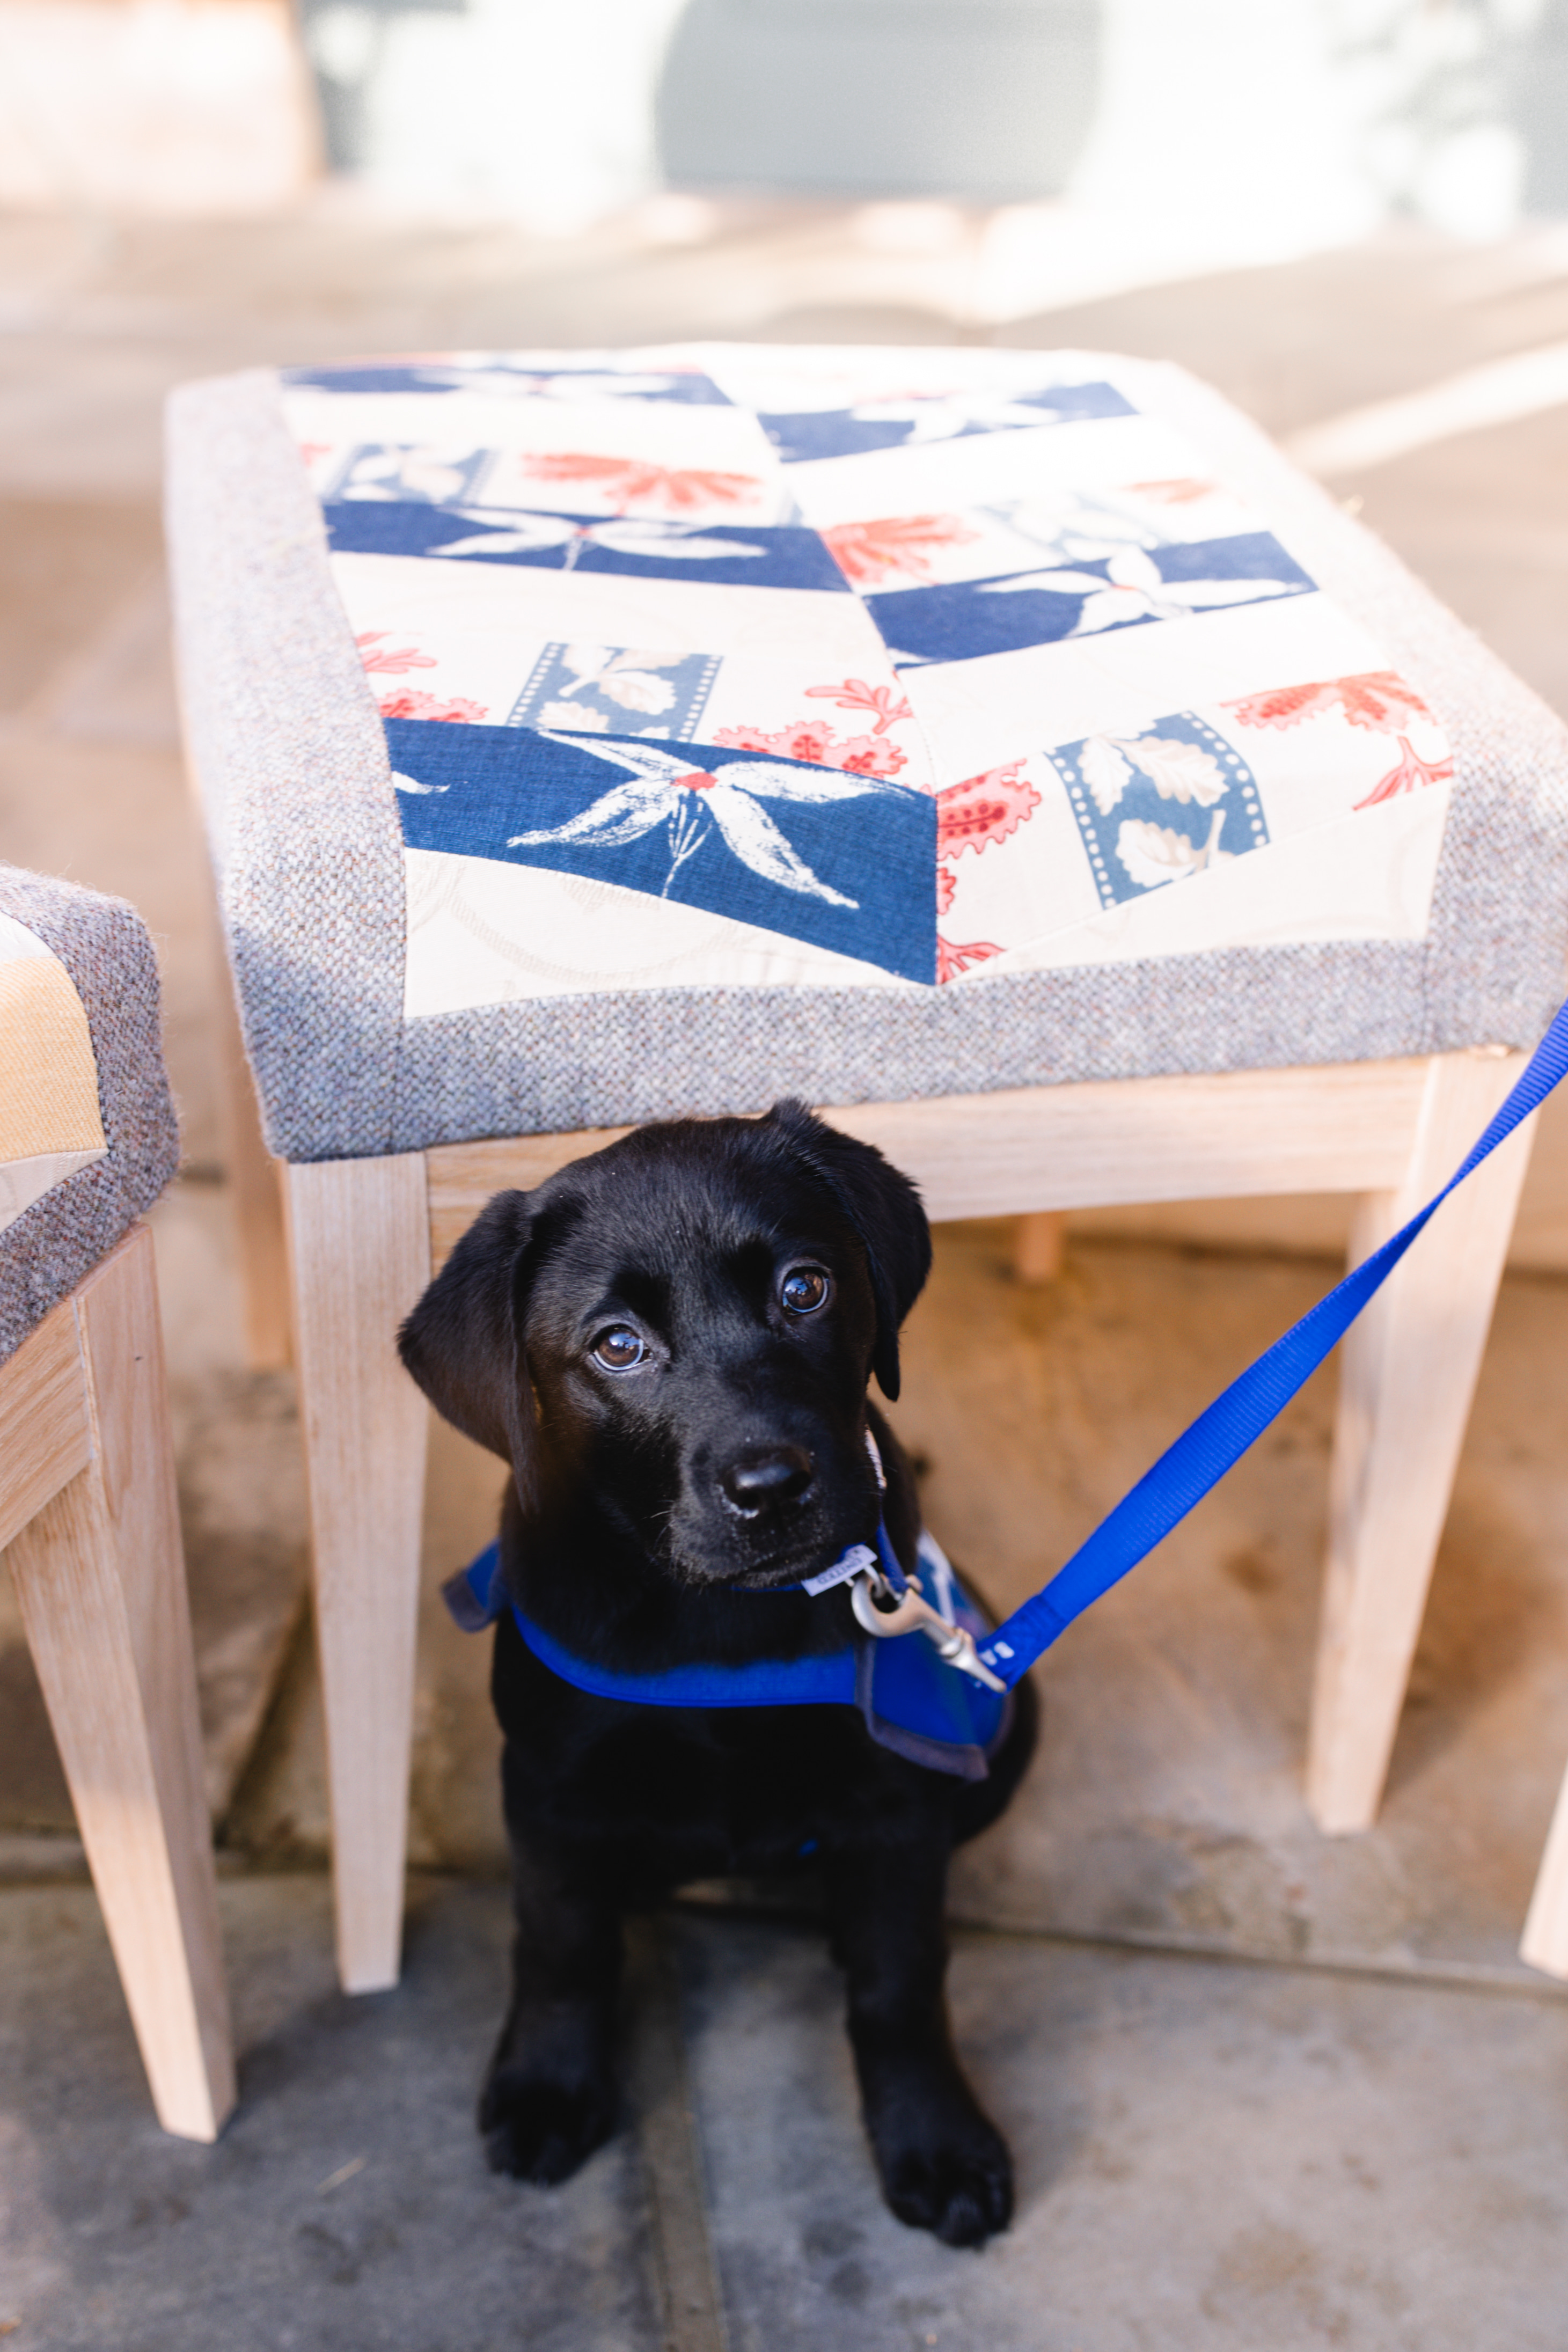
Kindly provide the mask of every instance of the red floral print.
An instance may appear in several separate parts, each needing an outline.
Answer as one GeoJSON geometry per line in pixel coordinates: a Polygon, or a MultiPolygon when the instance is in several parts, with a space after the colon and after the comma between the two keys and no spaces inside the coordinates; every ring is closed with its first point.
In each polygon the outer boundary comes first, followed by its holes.
{"type": "Polygon", "coordinates": [[[1243,726],[1288,730],[1307,718],[1338,709],[1351,724],[1372,731],[1391,732],[1415,720],[1436,725],[1431,709],[1397,673],[1385,670],[1267,691],[1224,704],[1243,726]]]}
{"type": "Polygon", "coordinates": [[[905,753],[895,745],[872,734],[841,740],[828,721],[801,720],[772,732],[747,724],[715,730],[712,740],[718,745],[748,750],[848,772],[894,779],[907,763],[905,753]]]}
{"type": "Polygon", "coordinates": [[[950,866],[944,864],[939,864],[936,870],[937,899],[937,913],[939,917],[946,914],[951,908],[954,898],[956,886],[955,877],[950,866]]]}
{"type": "Polygon", "coordinates": [[[1453,779],[1454,769],[1452,757],[1435,762],[1423,761],[1414,751],[1407,739],[1402,735],[1397,738],[1402,757],[1398,764],[1384,776],[1367,797],[1354,805],[1357,810],[1372,807],[1428,784],[1453,779]]]}
{"type": "Polygon", "coordinates": [[[979,535],[955,516],[942,514],[892,518],[844,524],[825,530],[821,535],[846,576],[858,587],[875,586],[887,578],[931,579],[930,555],[938,549],[969,543],[979,535]]]}
{"type": "Polygon", "coordinates": [[[998,945],[986,941],[973,941],[961,944],[950,943],[938,934],[937,940],[938,984],[943,984],[954,979],[971,966],[1000,954],[1004,951],[998,945]]]}
{"type": "Polygon", "coordinates": [[[906,764],[906,756],[897,746],[874,735],[848,739],[836,749],[830,764],[844,771],[887,779],[895,778],[906,764]]]}
{"type": "Polygon", "coordinates": [[[938,793],[938,858],[954,859],[967,847],[979,854],[988,845],[1007,839],[1040,803],[1040,793],[1019,773],[1025,762],[1020,759],[947,787],[938,793]]]}
{"type": "Polygon", "coordinates": [[[1215,485],[1197,478],[1174,478],[1134,483],[1128,486],[1131,495],[1151,502],[1171,505],[1192,503],[1214,495],[1215,485]]]}
{"type": "Polygon", "coordinates": [[[762,486],[754,477],[709,469],[678,469],[638,459],[589,453],[526,453],[520,461],[524,472],[542,481],[590,484],[623,514],[636,504],[657,505],[672,511],[691,510],[706,506],[742,505],[758,497],[762,486]]]}
{"type": "Polygon", "coordinates": [[[381,643],[390,633],[386,631],[374,631],[356,635],[355,644],[360,648],[363,666],[367,672],[402,675],[410,669],[437,667],[436,659],[410,647],[396,649],[385,647],[381,643]]]}
{"type": "Polygon", "coordinates": [[[446,700],[420,690],[405,688],[381,699],[377,706],[384,719],[390,718],[481,724],[487,718],[487,708],[465,698],[453,698],[446,700]]]}
{"type": "Polygon", "coordinates": [[[907,698],[900,698],[895,706],[893,699],[894,689],[887,686],[871,687],[867,681],[851,678],[836,685],[823,685],[804,689],[807,698],[831,698],[841,709],[862,709],[878,713],[873,727],[873,734],[881,735],[891,725],[913,716],[907,698]]]}

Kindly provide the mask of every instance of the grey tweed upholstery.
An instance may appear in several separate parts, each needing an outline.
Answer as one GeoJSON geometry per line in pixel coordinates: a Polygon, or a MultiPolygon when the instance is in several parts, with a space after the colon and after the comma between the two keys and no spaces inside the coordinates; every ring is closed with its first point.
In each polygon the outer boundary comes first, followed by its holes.
{"type": "MultiPolygon", "coordinates": [[[[93,1269],[171,1181],[180,1162],[179,1135],[162,1055],[159,980],[152,943],[139,915],[126,903],[68,883],[0,864],[0,914],[24,926],[63,964],[85,1011],[95,1066],[106,1155],[54,1183],[0,1232],[0,1361],[11,1355],[31,1329],[93,1269]]],[[[5,1084],[6,1055],[0,1040],[0,1087],[5,1084]]]]}

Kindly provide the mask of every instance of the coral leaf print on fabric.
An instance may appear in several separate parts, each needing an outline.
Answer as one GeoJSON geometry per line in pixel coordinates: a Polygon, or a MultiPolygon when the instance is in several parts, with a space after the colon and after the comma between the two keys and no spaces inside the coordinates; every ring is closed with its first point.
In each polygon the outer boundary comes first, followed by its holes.
{"type": "Polygon", "coordinates": [[[839,740],[832,725],[825,721],[798,721],[772,732],[744,724],[715,730],[711,739],[717,746],[754,750],[854,773],[888,778],[896,777],[907,764],[906,755],[898,746],[871,735],[839,740]]]}
{"type": "Polygon", "coordinates": [[[893,698],[894,689],[885,685],[873,687],[864,680],[850,678],[838,684],[811,687],[805,689],[807,698],[831,698],[841,709],[863,709],[877,714],[872,732],[880,736],[889,726],[913,717],[908,699],[900,697],[895,705],[893,698]]]}
{"type": "Polygon", "coordinates": [[[1134,497],[1152,503],[1170,505],[1179,505],[1198,502],[1215,495],[1215,484],[1192,476],[1132,483],[1127,487],[1134,497]]]}
{"type": "Polygon", "coordinates": [[[488,715],[486,707],[466,698],[444,698],[416,689],[403,689],[379,700],[378,709],[383,719],[403,719],[472,724],[484,723],[488,715]]]}
{"type": "Polygon", "coordinates": [[[715,772],[691,767],[685,757],[646,747],[619,746],[600,755],[635,772],[631,782],[615,787],[563,826],[510,836],[509,846],[577,842],[610,848],[637,839],[663,824],[669,829],[670,864],[661,894],[666,897],[679,869],[717,830],[731,853],[753,873],[784,888],[851,909],[858,902],[825,885],[799,857],[759,801],[763,798],[805,802],[857,798],[873,786],[834,773],[814,778],[775,762],[730,762],[715,772]]]}
{"type": "Polygon", "coordinates": [[[754,502],[763,487],[753,476],[704,468],[672,468],[640,459],[584,453],[537,452],[526,454],[519,460],[525,473],[537,481],[555,483],[580,483],[592,488],[623,513],[635,505],[653,505],[675,511],[754,502]]]}
{"type": "Polygon", "coordinates": [[[1205,843],[1199,845],[1180,831],[1139,820],[1123,820],[1118,834],[1117,856],[1133,881],[1147,888],[1185,877],[1231,860],[1217,845],[1225,811],[1215,811],[1205,843]]]}
{"type": "Polygon", "coordinates": [[[1452,756],[1431,763],[1421,760],[1404,735],[1397,737],[1401,757],[1397,765],[1381,779],[1372,793],[1355,805],[1357,810],[1369,808],[1428,784],[1453,780],[1454,771],[1452,756]]]}
{"type": "Polygon", "coordinates": [[[935,550],[970,542],[978,535],[956,516],[937,514],[846,523],[825,530],[821,535],[847,577],[858,586],[875,586],[889,579],[927,581],[932,576],[929,558],[935,550]]]}
{"type": "Polygon", "coordinates": [[[360,649],[363,666],[367,673],[400,676],[414,668],[430,668],[437,666],[434,657],[423,654],[412,647],[397,649],[386,647],[381,642],[391,633],[386,631],[370,631],[356,636],[355,643],[360,649]]]}
{"type": "Polygon", "coordinates": [[[1251,728],[1290,729],[1314,715],[1338,710],[1352,725],[1374,731],[1394,732],[1416,721],[1436,725],[1432,712],[1412,688],[1394,671],[1364,674],[1279,688],[1236,699],[1223,706],[1234,712],[1239,724],[1251,728]]]}
{"type": "Polygon", "coordinates": [[[943,984],[956,978],[969,967],[1004,952],[1000,947],[989,941],[974,941],[964,943],[952,943],[939,936],[937,940],[938,984],[943,984]]]}
{"type": "Polygon", "coordinates": [[[967,847],[980,854],[988,845],[1007,839],[1040,803],[1040,794],[1020,772],[1024,763],[1021,760],[988,771],[938,792],[938,858],[953,859],[967,847]]]}

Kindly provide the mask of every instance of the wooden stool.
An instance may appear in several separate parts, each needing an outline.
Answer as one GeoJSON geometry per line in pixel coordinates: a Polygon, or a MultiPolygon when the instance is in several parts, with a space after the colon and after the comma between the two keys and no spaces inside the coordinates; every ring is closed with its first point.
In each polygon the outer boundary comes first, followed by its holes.
{"type": "Polygon", "coordinates": [[[158,1043],[157,984],[150,941],[131,909],[85,891],[0,869],[0,1534],[160,2122],[179,2136],[214,2140],[236,2099],[151,1232],[134,1218],[174,1172],[179,1148],[158,1043]]]}

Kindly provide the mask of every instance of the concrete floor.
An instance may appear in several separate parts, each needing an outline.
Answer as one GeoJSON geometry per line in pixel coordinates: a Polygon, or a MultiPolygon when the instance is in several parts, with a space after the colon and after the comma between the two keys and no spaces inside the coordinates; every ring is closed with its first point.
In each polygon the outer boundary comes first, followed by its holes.
{"type": "MultiPolygon", "coordinates": [[[[217,1127],[203,856],[179,770],[156,527],[158,401],[168,383],[213,369],[358,350],[729,334],[1104,345],[1182,357],[1281,432],[1568,331],[1562,237],[1477,253],[1412,235],[1348,254],[980,325],[961,249],[877,247],[859,215],[755,206],[717,215],[696,243],[668,244],[668,215],[549,247],[500,230],[395,228],[331,215],[224,228],[0,221],[0,853],[130,895],[159,937],[188,1173],[155,1213],[209,1757],[241,2046],[243,2108],[215,2153],[164,2141],[153,2127],[7,1587],[0,1580],[0,2315],[22,2347],[451,2347],[719,2343],[668,2302],[668,2279],[709,2271],[731,2345],[1135,2347],[1552,2347],[1567,2345],[1568,2001],[1513,1956],[1568,1738],[1568,1402],[1559,1334],[1568,1255],[1568,1109],[1543,1135],[1483,1377],[1381,1824],[1364,1840],[1319,1839],[1298,1790],[1323,1526],[1331,1374],[1321,1377],[1216,1496],[1047,1662],[1044,1751],[1013,1813],[955,1874],[956,2003],[977,2076],[1016,2145],[1023,2187],[1016,2231],[977,2262],[924,2243],[881,2212],[858,2133],[830,1973],[805,1923],[707,1900],[663,1931],[680,2003],[645,2000],[632,2039],[689,2066],[705,2195],[662,2195],[669,2143],[648,2120],[553,2198],[505,2190],[484,2175],[468,2111],[504,1983],[500,1846],[483,1647],[449,1627],[434,1588],[491,1529],[497,1466],[447,1431],[433,1438],[413,1820],[416,1898],[405,1987],[353,2004],[331,1987],[320,1727],[303,1597],[303,1499],[289,1378],[246,1370],[217,1127]]],[[[1326,1286],[1343,1204],[1293,1202],[1079,1219],[1059,1284],[1020,1291],[1000,1226],[948,1227],[910,1335],[900,1428],[924,1459],[931,1522],[999,1601],[1023,1597],[1220,1385],[1326,1286]]],[[[1430,447],[1342,487],[1527,678],[1568,710],[1568,409],[1430,447]]]]}

